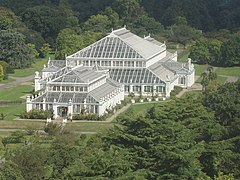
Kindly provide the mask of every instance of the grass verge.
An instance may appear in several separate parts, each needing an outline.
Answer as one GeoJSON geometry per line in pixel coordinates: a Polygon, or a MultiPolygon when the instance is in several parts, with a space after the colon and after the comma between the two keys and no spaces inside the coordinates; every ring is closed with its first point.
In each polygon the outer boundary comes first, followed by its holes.
{"type": "Polygon", "coordinates": [[[235,76],[240,78],[240,67],[218,67],[216,71],[215,71],[218,75],[231,76],[235,76]]]}
{"type": "MultiPolygon", "coordinates": [[[[17,77],[24,77],[32,75],[37,71],[40,71],[43,67],[45,63],[46,65],[48,61],[48,57],[46,58],[37,59],[33,65],[32,63],[32,66],[28,68],[22,69],[16,69],[14,73],[9,75],[12,75],[10,76],[17,77]]],[[[54,59],[54,55],[50,55],[50,58],[53,59],[54,59]]]]}
{"type": "Polygon", "coordinates": [[[0,100],[19,100],[21,96],[24,96],[26,94],[31,93],[31,92],[33,89],[33,87],[29,85],[22,85],[9,89],[7,89],[0,91],[0,100]]]}

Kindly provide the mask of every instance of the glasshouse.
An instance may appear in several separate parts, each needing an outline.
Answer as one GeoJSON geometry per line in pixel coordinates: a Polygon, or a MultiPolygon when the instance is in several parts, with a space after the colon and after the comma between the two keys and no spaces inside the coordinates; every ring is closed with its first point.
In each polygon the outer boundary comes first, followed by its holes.
{"type": "Polygon", "coordinates": [[[177,62],[177,53],[171,53],[167,51],[165,43],[161,43],[154,39],[150,35],[142,38],[132,33],[124,27],[117,30],[113,30],[110,34],[89,46],[69,56],[64,60],[49,60],[47,67],[45,66],[40,73],[36,72],[35,79],[35,91],[39,91],[38,96],[32,97],[27,99],[27,111],[34,109],[52,109],[56,117],[71,114],[79,113],[83,111],[87,113],[94,113],[98,115],[103,115],[107,110],[115,106],[123,100],[125,95],[132,93],[136,95],[149,96],[169,97],[171,92],[175,86],[179,86],[187,88],[194,84],[195,74],[194,66],[189,58],[188,63],[177,62]]]}

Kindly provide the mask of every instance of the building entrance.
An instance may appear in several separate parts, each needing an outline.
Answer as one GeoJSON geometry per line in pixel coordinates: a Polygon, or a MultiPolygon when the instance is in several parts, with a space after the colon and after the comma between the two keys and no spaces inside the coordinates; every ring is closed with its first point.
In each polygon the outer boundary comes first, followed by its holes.
{"type": "Polygon", "coordinates": [[[58,107],[58,115],[62,117],[66,117],[68,113],[68,107],[58,107]]]}

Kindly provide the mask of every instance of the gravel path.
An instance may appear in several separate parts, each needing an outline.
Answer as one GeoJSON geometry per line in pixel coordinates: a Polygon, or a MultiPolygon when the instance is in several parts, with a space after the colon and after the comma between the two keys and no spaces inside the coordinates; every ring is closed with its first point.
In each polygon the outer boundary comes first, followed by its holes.
{"type": "Polygon", "coordinates": [[[178,98],[179,98],[184,94],[187,92],[193,91],[197,91],[202,90],[202,85],[199,83],[195,83],[191,88],[187,88],[183,89],[180,93],[175,96],[178,98]]]}
{"type": "Polygon", "coordinates": [[[10,76],[9,78],[14,79],[14,81],[9,83],[4,84],[0,84],[0,90],[2,90],[18,86],[19,85],[29,85],[30,83],[30,85],[33,83],[29,82],[33,80],[35,75],[30,75],[32,76],[22,77],[14,77],[10,76]]]}

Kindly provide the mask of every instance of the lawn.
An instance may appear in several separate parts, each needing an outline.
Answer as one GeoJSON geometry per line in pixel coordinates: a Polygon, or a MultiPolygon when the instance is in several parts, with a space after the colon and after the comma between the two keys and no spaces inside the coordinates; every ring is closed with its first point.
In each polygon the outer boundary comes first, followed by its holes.
{"type": "Polygon", "coordinates": [[[187,51],[183,51],[178,57],[178,61],[181,62],[186,62],[184,63],[188,62],[188,58],[190,53],[189,50],[185,50],[187,51]]]}
{"type": "Polygon", "coordinates": [[[218,75],[231,76],[235,76],[240,78],[240,67],[218,67],[216,71],[216,72],[218,75]]]}
{"type": "Polygon", "coordinates": [[[40,130],[44,128],[45,124],[45,122],[44,122],[38,121],[40,122],[34,121],[30,121],[14,120],[9,121],[7,120],[0,120],[0,129],[31,129],[40,130]]]}
{"type": "Polygon", "coordinates": [[[24,112],[26,105],[24,100],[19,97],[26,95],[24,94],[30,93],[33,89],[33,87],[29,85],[21,85],[23,86],[18,86],[14,88],[4,90],[0,91],[0,101],[10,101],[23,100],[23,104],[12,104],[8,106],[0,106],[0,113],[2,113],[6,116],[5,119],[6,120],[12,120],[16,118],[23,112],[24,112]]]}
{"type": "Polygon", "coordinates": [[[194,64],[195,70],[195,75],[197,76],[201,76],[201,74],[205,72],[207,69],[208,65],[202,65],[194,64]]]}
{"type": "MultiPolygon", "coordinates": [[[[33,65],[32,63],[32,66],[28,68],[22,69],[16,69],[14,73],[15,74],[10,74],[10,76],[17,77],[24,77],[32,75],[37,71],[40,71],[43,67],[45,63],[47,65],[48,60],[48,56],[47,58],[37,59],[33,65]]],[[[54,59],[54,55],[50,55],[50,58],[53,59],[54,59]]]]}
{"type": "Polygon", "coordinates": [[[217,80],[220,84],[224,84],[226,82],[227,78],[228,77],[218,76],[217,75],[217,80]]]}
{"type": "Polygon", "coordinates": [[[20,100],[20,97],[25,95],[26,94],[31,93],[33,89],[33,87],[29,85],[22,85],[9,89],[1,90],[0,93],[0,100],[20,100]]]}
{"type": "MultiPolygon", "coordinates": [[[[0,106],[0,113],[3,113],[6,117],[3,119],[8,120],[12,120],[18,117],[19,117],[19,116],[23,111],[24,113],[25,107],[26,109],[26,104],[24,103],[22,104],[18,104],[10,106],[0,106]]],[[[0,127],[1,129],[1,125],[0,127]]]]}
{"type": "Polygon", "coordinates": [[[14,79],[8,78],[8,79],[0,81],[0,84],[4,84],[9,83],[14,81],[14,79]]]}
{"type": "Polygon", "coordinates": [[[168,103],[170,101],[166,100],[168,101],[163,101],[148,103],[144,103],[140,104],[142,103],[137,104],[133,104],[131,107],[131,109],[132,109],[134,113],[139,114],[143,114],[147,112],[150,108],[154,106],[154,104],[164,103],[168,103]]]}

